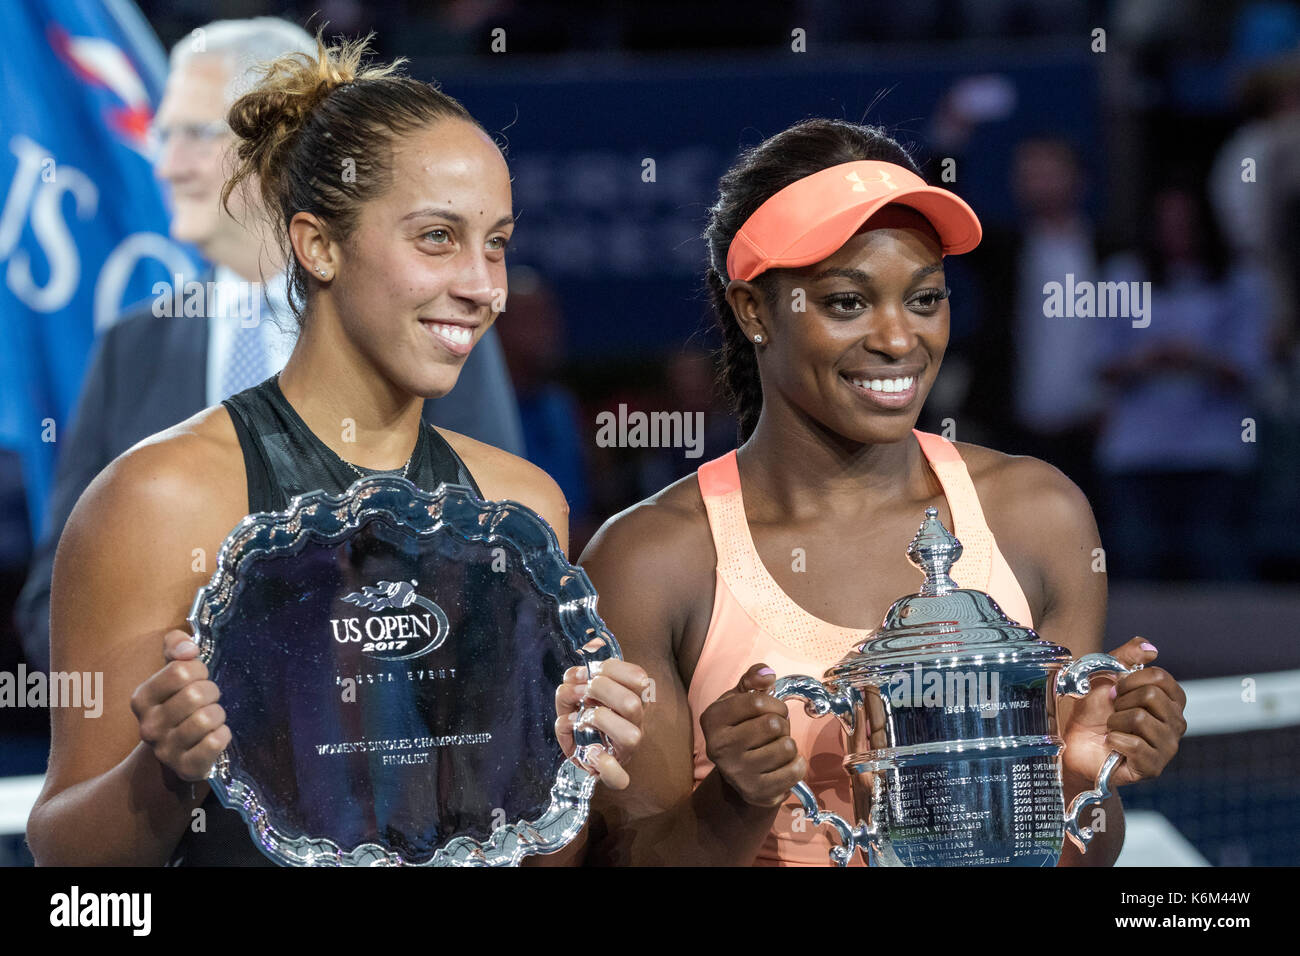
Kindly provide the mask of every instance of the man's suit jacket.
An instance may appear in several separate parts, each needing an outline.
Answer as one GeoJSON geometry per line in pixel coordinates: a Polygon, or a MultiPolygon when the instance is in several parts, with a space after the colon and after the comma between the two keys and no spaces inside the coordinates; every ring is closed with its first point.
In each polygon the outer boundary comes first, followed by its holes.
{"type": "MultiPolygon", "coordinates": [[[[33,666],[49,669],[49,616],[52,567],[59,537],[76,501],[95,476],[124,451],[146,437],[178,423],[207,407],[208,320],[203,317],[154,317],[150,303],[133,310],[101,334],[96,344],[68,434],[62,441],[49,513],[14,613],[26,657],[33,666]]],[[[523,456],[522,426],[496,331],[490,328],[467,358],[454,390],[446,396],[425,402],[425,420],[523,456]]]]}
{"type": "MultiPolygon", "coordinates": [[[[1030,449],[1021,445],[1023,429],[1016,417],[1015,402],[1020,385],[1016,361],[1016,322],[1021,296],[1043,298],[1040,289],[1022,289],[1020,271],[1026,238],[1022,230],[988,226],[985,230],[979,247],[963,257],[978,286],[979,316],[975,332],[961,350],[968,355],[972,374],[961,413],[982,426],[988,442],[997,436],[999,450],[1013,454],[1031,454],[1030,449]]],[[[1094,261],[1099,264],[1116,251],[1117,247],[1103,236],[1094,233],[1093,245],[1094,261]]]]}

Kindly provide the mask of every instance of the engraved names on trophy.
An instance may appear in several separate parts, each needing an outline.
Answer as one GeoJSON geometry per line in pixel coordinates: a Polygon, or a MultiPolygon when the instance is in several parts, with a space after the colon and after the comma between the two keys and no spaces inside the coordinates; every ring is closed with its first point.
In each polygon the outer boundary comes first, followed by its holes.
{"type": "Polygon", "coordinates": [[[889,805],[891,845],[903,865],[1045,865],[1059,854],[1063,807],[1059,779],[1053,756],[946,761],[896,769],[897,785],[889,805]]]}
{"type": "Polygon", "coordinates": [[[1012,826],[1014,855],[1018,858],[1028,858],[1036,851],[1049,851],[1053,863],[1059,855],[1061,843],[1060,823],[1064,812],[1062,786],[1056,760],[1052,757],[1040,757],[1035,759],[1016,762],[1012,768],[1012,826]]]}

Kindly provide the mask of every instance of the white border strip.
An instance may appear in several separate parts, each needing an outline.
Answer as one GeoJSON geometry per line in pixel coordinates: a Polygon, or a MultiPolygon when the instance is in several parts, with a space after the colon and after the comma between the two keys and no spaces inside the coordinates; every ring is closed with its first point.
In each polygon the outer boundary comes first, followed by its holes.
{"type": "Polygon", "coordinates": [[[1300,670],[1294,671],[1271,672],[1189,681],[1182,684],[1188,698],[1184,713],[1188,724],[1187,735],[1211,735],[1300,725],[1300,670]]]}
{"type": "Polygon", "coordinates": [[[0,835],[25,834],[28,816],[43,786],[44,775],[14,777],[0,777],[0,835]]]}
{"type": "Polygon", "coordinates": [[[1125,840],[1114,867],[1207,867],[1212,864],[1159,812],[1124,808],[1125,840]]]}

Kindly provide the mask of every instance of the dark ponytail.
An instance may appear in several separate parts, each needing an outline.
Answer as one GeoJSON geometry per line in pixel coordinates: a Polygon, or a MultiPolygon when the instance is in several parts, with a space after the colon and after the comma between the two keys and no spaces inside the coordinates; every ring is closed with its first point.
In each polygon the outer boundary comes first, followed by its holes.
{"type": "Polygon", "coordinates": [[[739,422],[739,441],[743,443],[754,430],[762,407],[762,390],[754,345],[747,339],[726,298],[727,281],[711,266],[707,271],[706,278],[712,308],[719,321],[723,337],[722,346],[718,356],[720,380],[725,396],[737,415],[739,422]]]}
{"type": "MultiPolygon", "coordinates": [[[[762,408],[762,389],[754,343],[747,339],[725,297],[729,279],[725,270],[727,252],[739,228],[768,198],[789,184],[831,166],[859,160],[877,160],[895,163],[922,175],[906,149],[879,127],[859,125],[840,120],[816,118],[802,121],[742,153],[720,180],[718,198],[710,210],[704,236],[711,260],[706,275],[707,294],[723,339],[718,358],[720,383],[739,420],[739,442],[747,440],[757,424],[762,408]]],[[[777,288],[770,270],[754,279],[770,309],[776,306],[777,288]]]]}

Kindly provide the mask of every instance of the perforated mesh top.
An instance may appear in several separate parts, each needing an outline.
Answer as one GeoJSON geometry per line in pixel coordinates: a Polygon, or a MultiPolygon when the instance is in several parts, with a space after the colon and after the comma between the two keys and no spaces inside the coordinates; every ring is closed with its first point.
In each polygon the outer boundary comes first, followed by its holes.
{"type": "MultiPolygon", "coordinates": [[[[839,660],[849,648],[866,638],[870,630],[839,627],[806,611],[786,594],[761,562],[746,519],[735,450],[700,468],[699,476],[718,559],[717,570],[737,601],[761,629],[792,652],[822,670],[839,660]]],[[[940,435],[914,432],[943,487],[956,527],[952,529],[963,545],[962,556],[952,568],[952,577],[960,586],[989,592],[996,547],[965,465],[955,447],[940,435]]],[[[1022,592],[1015,586],[1015,594],[992,595],[1013,619],[1018,611],[1024,624],[1029,614],[1022,592]]]]}

